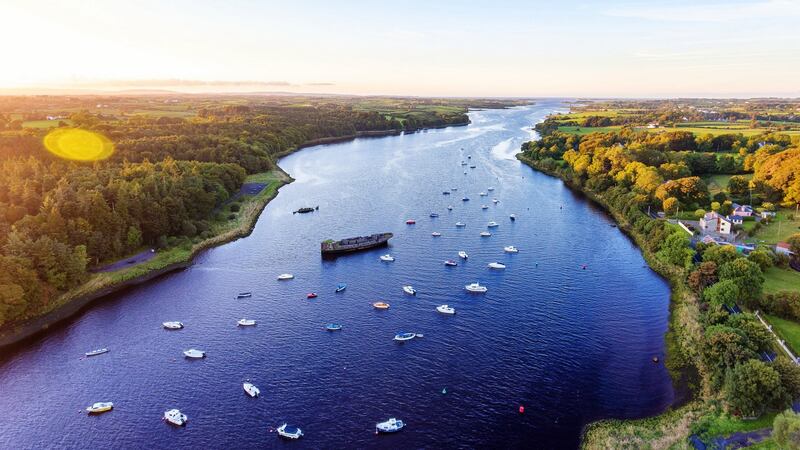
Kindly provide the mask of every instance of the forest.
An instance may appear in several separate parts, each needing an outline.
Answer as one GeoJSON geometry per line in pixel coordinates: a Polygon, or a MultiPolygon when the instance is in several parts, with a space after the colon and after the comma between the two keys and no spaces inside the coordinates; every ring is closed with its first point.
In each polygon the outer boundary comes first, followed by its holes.
{"type": "MultiPolygon", "coordinates": [[[[707,210],[727,214],[734,202],[751,204],[759,211],[773,211],[780,206],[794,209],[800,202],[800,137],[769,132],[747,137],[740,134],[708,135],[682,131],[663,131],[655,133],[626,126],[607,132],[600,131],[582,135],[562,132],[545,121],[538,128],[542,138],[524,144],[519,158],[537,169],[554,175],[606,206],[637,241],[652,267],[670,280],[674,291],[670,331],[667,337],[669,352],[668,365],[676,378],[688,377],[699,397],[721,405],[735,417],[757,417],[767,412],[784,410],[800,395],[800,368],[778,351],[772,336],[753,313],[757,309],[792,319],[800,318],[800,296],[795,291],[764,295],[765,272],[773,266],[787,267],[793,261],[768,246],[760,246],[746,254],[729,245],[692,243],[687,233],[666,220],[658,220],[656,213],[661,212],[668,217],[680,211],[691,211],[700,218],[707,210]],[[742,176],[731,176],[727,190],[712,194],[704,180],[709,174],[747,174],[753,174],[750,180],[742,176]]],[[[800,233],[788,239],[796,258],[800,253],[800,233]]],[[[692,428],[699,434],[708,423],[700,421],[692,428]]]]}
{"type": "Polygon", "coordinates": [[[421,128],[468,123],[467,106],[497,105],[492,100],[419,100],[415,99],[269,96],[144,96],[0,97],[0,292],[0,327],[40,315],[57,297],[87,281],[92,268],[148,248],[165,249],[188,240],[195,241],[213,236],[210,222],[218,219],[216,209],[238,191],[247,175],[274,170],[276,158],[314,139],[353,136],[362,131],[411,131],[421,128]],[[115,154],[103,161],[84,163],[62,160],[47,152],[41,142],[50,128],[74,127],[97,132],[109,138],[115,144],[115,154]]]}

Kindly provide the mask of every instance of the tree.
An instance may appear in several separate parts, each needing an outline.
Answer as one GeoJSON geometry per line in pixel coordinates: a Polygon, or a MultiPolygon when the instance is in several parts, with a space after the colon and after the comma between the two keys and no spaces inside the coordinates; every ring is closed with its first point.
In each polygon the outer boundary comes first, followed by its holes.
{"type": "Polygon", "coordinates": [[[748,190],[749,186],[749,181],[745,177],[741,176],[733,176],[729,179],[727,189],[730,194],[736,196],[740,196],[746,194],[748,190]]]}
{"type": "Polygon", "coordinates": [[[747,258],[751,261],[756,263],[761,268],[762,272],[774,265],[775,256],[773,252],[764,248],[759,248],[749,254],[747,258]]]}
{"type": "Polygon", "coordinates": [[[710,366],[720,370],[726,367],[732,367],[739,363],[743,362],[756,357],[755,348],[749,341],[745,333],[741,330],[725,325],[713,325],[707,327],[704,335],[706,344],[703,350],[706,359],[710,366]]]}
{"type": "Polygon", "coordinates": [[[691,265],[692,256],[694,252],[689,246],[690,241],[687,235],[682,230],[678,230],[669,235],[661,246],[661,250],[657,253],[661,258],[670,263],[677,266],[687,268],[691,265]]]}
{"type": "Polygon", "coordinates": [[[789,409],[777,415],[773,422],[772,438],[781,449],[790,450],[795,450],[800,449],[800,415],[789,409]]]}
{"type": "Polygon", "coordinates": [[[727,374],[723,391],[727,402],[734,411],[746,416],[759,416],[766,408],[783,407],[789,402],[789,398],[781,383],[780,375],[771,367],[759,360],[753,359],[738,364],[727,374]]]}
{"type": "Polygon", "coordinates": [[[715,245],[703,251],[703,261],[710,261],[715,263],[719,267],[728,262],[734,261],[740,257],[735,248],[729,245],[715,245]]]}
{"type": "Polygon", "coordinates": [[[695,218],[699,220],[699,219],[703,218],[706,213],[707,212],[703,209],[697,209],[694,213],[695,218]]]}
{"type": "Polygon", "coordinates": [[[740,294],[740,289],[736,282],[732,280],[724,280],[716,283],[705,289],[703,293],[703,297],[705,301],[713,305],[721,306],[724,305],[733,306],[739,298],[740,294]]]}
{"type": "Polygon", "coordinates": [[[698,293],[701,292],[709,286],[717,282],[718,278],[716,273],[717,269],[716,263],[712,261],[707,261],[702,263],[692,272],[691,272],[688,278],[688,283],[691,289],[698,293]]]}
{"type": "Polygon", "coordinates": [[[796,258],[800,256],[800,233],[796,233],[791,236],[787,239],[787,243],[790,245],[790,249],[794,254],[796,258]]]}
{"type": "Polygon", "coordinates": [[[670,215],[675,214],[679,205],[677,198],[673,197],[669,197],[664,200],[662,206],[665,214],[670,215]]]}
{"type": "Polygon", "coordinates": [[[742,298],[749,301],[758,298],[761,294],[764,281],[764,278],[761,270],[757,264],[744,258],[740,258],[726,263],[720,266],[718,273],[720,280],[732,280],[738,285],[742,298]]]}
{"type": "Polygon", "coordinates": [[[792,400],[800,398],[800,366],[792,362],[786,357],[780,356],[772,364],[772,366],[780,375],[782,385],[783,385],[792,400]]]}

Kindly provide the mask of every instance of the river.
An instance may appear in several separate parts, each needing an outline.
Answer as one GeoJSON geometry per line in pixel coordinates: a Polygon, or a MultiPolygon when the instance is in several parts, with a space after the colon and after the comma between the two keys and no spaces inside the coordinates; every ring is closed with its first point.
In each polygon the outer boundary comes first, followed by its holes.
{"type": "Polygon", "coordinates": [[[648,268],[637,248],[602,211],[555,179],[534,171],[513,158],[521,143],[534,137],[530,126],[564,105],[546,100],[534,106],[470,112],[471,125],[311,147],[283,158],[279,165],[297,181],[284,187],[262,214],[251,236],[203,253],[190,268],[104,299],[70,320],[0,356],[0,448],[255,448],[293,446],[300,448],[577,447],[584,424],[602,418],[633,418],[659,414],[675,397],[666,368],[650,358],[663,356],[669,297],[668,284],[648,268]],[[319,244],[323,239],[393,231],[390,247],[328,260],[320,259],[319,244]],[[270,429],[286,421],[302,428],[306,435],[298,442],[283,442],[270,429]],[[399,434],[375,436],[375,423],[392,417],[403,419],[408,426],[399,434]],[[164,410],[178,407],[190,418],[187,427],[178,429],[160,422],[164,410]],[[80,410],[97,401],[114,401],[114,411],[90,417],[80,410]],[[425,336],[399,345],[391,339],[399,330],[421,333],[425,336]],[[261,398],[246,398],[241,383],[248,378],[261,388],[261,398]],[[185,360],[181,352],[192,347],[208,351],[205,360],[185,360]],[[485,295],[466,293],[464,285],[477,280],[489,288],[485,295]],[[456,267],[443,266],[444,259],[456,259],[459,249],[470,255],[456,267]],[[444,303],[457,308],[456,316],[443,316],[434,309],[444,303]],[[167,332],[160,323],[181,320],[186,329],[167,332]],[[108,346],[110,353],[86,359],[83,352],[108,346]],[[492,219],[500,224],[488,238],[478,236],[492,219]],[[297,207],[319,205],[318,212],[292,215],[297,207]],[[256,319],[256,327],[236,328],[241,317],[256,319]],[[374,310],[370,304],[381,299],[392,305],[387,311],[374,310]],[[342,332],[325,332],[326,322],[341,322],[342,332]],[[412,284],[418,291],[416,298],[403,294],[403,284],[412,284]],[[487,262],[505,262],[506,270],[489,271],[487,262]],[[296,279],[279,283],[277,274],[292,272],[296,279]],[[379,255],[390,252],[397,260],[382,264],[379,255]],[[234,299],[239,291],[253,291],[252,299],[234,299]],[[505,245],[517,245],[519,254],[503,253],[505,245]],[[332,292],[339,281],[349,284],[343,293],[332,292]],[[459,165],[470,154],[474,169],[459,165]],[[320,293],[315,300],[305,298],[311,290],[320,293]]]}

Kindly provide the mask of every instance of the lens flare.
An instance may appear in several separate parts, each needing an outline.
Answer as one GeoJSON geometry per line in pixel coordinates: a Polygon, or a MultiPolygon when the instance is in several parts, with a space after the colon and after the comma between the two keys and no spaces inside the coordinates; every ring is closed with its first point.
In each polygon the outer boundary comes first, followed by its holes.
{"type": "Polygon", "coordinates": [[[62,158],[77,161],[97,161],[106,159],[112,155],[114,151],[114,144],[106,137],[98,133],[86,130],[74,128],[58,128],[47,134],[44,139],[44,145],[50,152],[62,158]]]}

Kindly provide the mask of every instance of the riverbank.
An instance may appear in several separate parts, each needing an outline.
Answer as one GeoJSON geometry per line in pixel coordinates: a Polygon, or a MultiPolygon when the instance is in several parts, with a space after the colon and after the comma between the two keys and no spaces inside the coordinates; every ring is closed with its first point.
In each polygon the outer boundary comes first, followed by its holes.
{"type": "MultiPolygon", "coordinates": [[[[215,236],[188,246],[180,246],[159,251],[153,258],[141,264],[116,271],[93,274],[87,282],[63,294],[50,304],[48,309],[38,316],[19,323],[9,324],[0,328],[0,348],[11,346],[45,331],[52,326],[73,316],[96,301],[116,292],[147,282],[169,273],[191,266],[196,256],[206,250],[248,236],[252,231],[262,211],[277,194],[280,187],[293,181],[290,176],[278,167],[277,159],[311,146],[349,141],[362,137],[380,137],[400,134],[404,131],[393,130],[360,131],[351,135],[311,140],[291,149],[276,155],[276,169],[270,172],[250,176],[247,181],[259,181],[266,182],[266,187],[258,194],[249,199],[243,206],[230,228],[219,230],[215,236]]],[[[464,126],[470,123],[466,122],[417,129],[412,132],[428,129],[445,128],[451,126],[464,126]]]]}
{"type": "Polygon", "coordinates": [[[586,449],[627,448],[666,448],[685,441],[689,434],[689,426],[699,417],[711,410],[702,400],[690,400],[695,396],[705,397],[706,387],[703,378],[697,374],[703,372],[699,366],[702,362],[698,353],[702,336],[699,320],[699,305],[697,297],[686,285],[686,274],[683,270],[662,262],[644,244],[645,236],[638,233],[621,212],[616,210],[601,196],[581,189],[559,171],[542,165],[536,160],[525,158],[521,153],[516,156],[520,161],[540,172],[560,179],[572,190],[581,194],[605,210],[615,221],[620,229],[636,243],[649,267],[669,282],[671,291],[669,327],[665,336],[666,348],[665,364],[671,374],[676,392],[676,403],[669,409],[658,416],[636,420],[603,420],[587,425],[582,434],[582,447],[586,449]]]}

